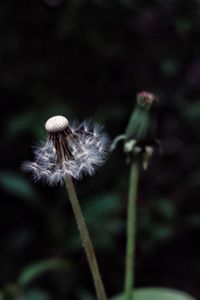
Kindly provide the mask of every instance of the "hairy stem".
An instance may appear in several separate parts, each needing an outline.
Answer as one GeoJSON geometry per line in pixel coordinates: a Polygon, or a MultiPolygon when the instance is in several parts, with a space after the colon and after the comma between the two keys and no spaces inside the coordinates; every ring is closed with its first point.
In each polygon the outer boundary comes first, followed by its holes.
{"type": "Polygon", "coordinates": [[[98,265],[96,258],[91,240],[89,234],[84,218],[82,212],[77,196],[73,182],[71,177],[67,177],[66,180],[66,186],[69,196],[69,197],[75,217],[76,221],[80,234],[80,235],[89,265],[91,271],[98,300],[107,300],[107,298],[104,287],[101,277],[98,265]]]}
{"type": "Polygon", "coordinates": [[[134,298],[134,266],[135,248],[136,216],[136,200],[137,194],[138,172],[138,166],[136,163],[132,163],[131,168],[130,178],[129,189],[129,194],[127,212],[127,242],[126,251],[125,272],[125,300],[133,300],[134,298]]]}

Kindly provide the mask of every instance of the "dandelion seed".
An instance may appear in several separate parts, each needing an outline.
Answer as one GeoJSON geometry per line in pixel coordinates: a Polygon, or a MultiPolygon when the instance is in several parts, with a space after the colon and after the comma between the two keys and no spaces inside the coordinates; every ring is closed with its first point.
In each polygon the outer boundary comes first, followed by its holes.
{"type": "Polygon", "coordinates": [[[80,179],[84,174],[93,175],[97,167],[103,163],[108,149],[108,138],[99,125],[93,125],[87,121],[80,124],[76,123],[70,125],[67,119],[62,116],[55,116],[47,120],[45,127],[48,133],[48,138],[41,146],[34,151],[35,157],[35,162],[24,162],[23,167],[24,171],[32,172],[34,181],[41,180],[51,185],[55,185],[64,181],[67,176],[71,176],[76,179],[80,179]]]}

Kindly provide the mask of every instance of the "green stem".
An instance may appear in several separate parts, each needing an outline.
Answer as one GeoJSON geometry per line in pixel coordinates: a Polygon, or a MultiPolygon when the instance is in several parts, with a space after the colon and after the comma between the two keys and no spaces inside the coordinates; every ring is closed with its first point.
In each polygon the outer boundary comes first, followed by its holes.
{"type": "Polygon", "coordinates": [[[133,300],[134,298],[134,266],[135,248],[136,216],[136,200],[137,194],[138,172],[138,167],[136,163],[132,163],[131,168],[130,178],[129,189],[129,195],[127,211],[127,241],[126,256],[125,283],[125,300],[133,300]]]}
{"type": "Polygon", "coordinates": [[[71,177],[67,177],[66,180],[66,186],[69,196],[69,197],[75,217],[78,228],[79,229],[80,235],[89,265],[91,271],[98,300],[107,300],[107,298],[102,280],[96,258],[91,240],[89,234],[83,215],[81,209],[77,196],[73,182],[71,177]]]}

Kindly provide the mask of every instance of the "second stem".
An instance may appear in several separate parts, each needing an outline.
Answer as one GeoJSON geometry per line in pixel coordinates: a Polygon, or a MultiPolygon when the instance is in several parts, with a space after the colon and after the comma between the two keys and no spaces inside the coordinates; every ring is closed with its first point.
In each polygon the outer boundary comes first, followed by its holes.
{"type": "Polygon", "coordinates": [[[135,266],[134,262],[135,254],[135,248],[136,226],[136,200],[137,196],[138,174],[138,167],[137,163],[132,163],[131,168],[129,187],[128,205],[127,208],[127,242],[126,251],[125,272],[125,300],[133,300],[134,298],[134,270],[135,266]]]}

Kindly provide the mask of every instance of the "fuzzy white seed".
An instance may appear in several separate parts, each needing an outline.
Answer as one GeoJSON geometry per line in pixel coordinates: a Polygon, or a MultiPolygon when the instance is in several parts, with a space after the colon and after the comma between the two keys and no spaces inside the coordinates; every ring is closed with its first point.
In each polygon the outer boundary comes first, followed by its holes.
{"type": "Polygon", "coordinates": [[[101,165],[104,161],[105,156],[109,146],[109,142],[106,134],[102,131],[100,127],[87,122],[70,124],[66,118],[62,116],[55,116],[46,121],[45,129],[50,133],[45,141],[35,151],[35,158],[34,162],[27,162],[23,164],[23,169],[33,174],[34,181],[41,180],[51,185],[55,185],[63,182],[67,176],[71,176],[77,180],[82,178],[84,174],[93,175],[97,167],[101,165]]]}
{"type": "Polygon", "coordinates": [[[67,128],[69,123],[67,119],[63,116],[54,116],[47,120],[47,122],[45,124],[45,128],[49,133],[53,132],[57,132],[62,131],[67,128]]]}

